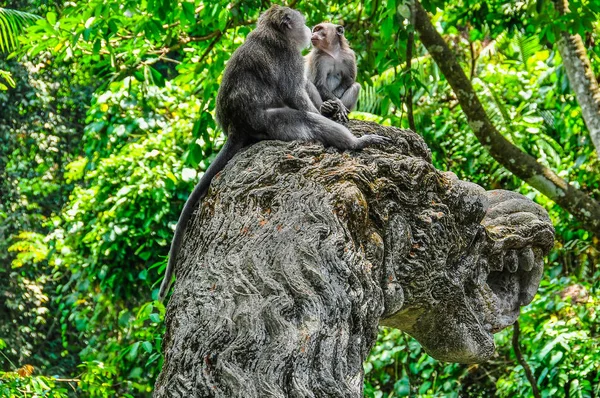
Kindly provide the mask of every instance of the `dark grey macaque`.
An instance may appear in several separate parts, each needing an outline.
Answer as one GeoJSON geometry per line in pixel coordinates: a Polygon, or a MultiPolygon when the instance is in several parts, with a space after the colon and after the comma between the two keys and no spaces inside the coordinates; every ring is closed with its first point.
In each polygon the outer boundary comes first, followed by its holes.
{"type": "Polygon", "coordinates": [[[306,56],[307,66],[307,90],[313,102],[322,114],[340,122],[346,122],[348,112],[353,109],[356,104],[361,86],[355,82],[357,71],[355,53],[349,46],[344,34],[344,26],[328,23],[320,23],[313,28],[311,39],[314,49],[306,56]]]}
{"type": "Polygon", "coordinates": [[[306,90],[306,79],[304,73],[304,61],[300,51],[310,45],[311,31],[306,25],[304,16],[298,11],[285,7],[274,5],[260,16],[256,29],[249,34],[244,44],[235,51],[226,66],[217,97],[216,110],[217,121],[227,136],[228,140],[193,191],[185,204],[179,219],[171,246],[165,277],[160,287],[159,300],[163,300],[169,289],[175,264],[187,224],[197,204],[206,194],[212,179],[236,153],[245,147],[262,140],[303,141],[318,141],[327,146],[332,146],[342,150],[356,150],[375,144],[383,144],[391,142],[387,137],[376,135],[355,136],[345,127],[322,116],[310,99],[306,90]]]}

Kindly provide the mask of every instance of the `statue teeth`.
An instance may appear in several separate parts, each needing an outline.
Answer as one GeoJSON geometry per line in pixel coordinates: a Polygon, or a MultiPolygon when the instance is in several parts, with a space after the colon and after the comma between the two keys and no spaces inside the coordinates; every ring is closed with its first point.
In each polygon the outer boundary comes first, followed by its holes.
{"type": "Polygon", "coordinates": [[[519,264],[520,268],[527,272],[531,271],[533,267],[535,259],[534,254],[532,249],[528,247],[528,248],[524,249],[521,253],[519,264]]]}
{"type": "Polygon", "coordinates": [[[515,273],[518,269],[519,261],[516,250],[511,250],[506,253],[504,260],[505,267],[507,268],[510,273],[515,273]]]}

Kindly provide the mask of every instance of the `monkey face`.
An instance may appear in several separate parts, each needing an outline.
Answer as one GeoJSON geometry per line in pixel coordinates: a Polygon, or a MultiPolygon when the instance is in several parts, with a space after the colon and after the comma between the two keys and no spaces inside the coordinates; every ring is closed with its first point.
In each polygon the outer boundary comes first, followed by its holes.
{"type": "Polygon", "coordinates": [[[314,27],[312,31],[311,42],[314,47],[324,50],[332,50],[335,46],[340,44],[341,40],[344,36],[344,27],[340,25],[337,25],[329,23],[320,23],[314,27]]]}

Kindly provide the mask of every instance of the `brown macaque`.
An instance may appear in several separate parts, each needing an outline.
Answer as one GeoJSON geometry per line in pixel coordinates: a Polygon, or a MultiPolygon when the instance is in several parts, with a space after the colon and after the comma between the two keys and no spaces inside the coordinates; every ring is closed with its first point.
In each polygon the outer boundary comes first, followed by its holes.
{"type": "Polygon", "coordinates": [[[343,123],[348,120],[347,114],[356,104],[361,86],[355,82],[357,71],[355,53],[349,46],[344,34],[344,26],[328,23],[320,23],[313,28],[311,39],[313,50],[306,56],[307,66],[307,91],[312,101],[323,115],[343,123]]]}

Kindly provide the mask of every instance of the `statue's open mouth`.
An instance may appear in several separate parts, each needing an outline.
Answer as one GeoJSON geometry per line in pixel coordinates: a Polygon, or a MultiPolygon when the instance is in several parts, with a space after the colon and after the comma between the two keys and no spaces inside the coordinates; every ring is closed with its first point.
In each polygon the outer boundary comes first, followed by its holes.
{"type": "MultiPolygon", "coordinates": [[[[495,348],[492,335],[513,324],[518,318],[521,306],[527,305],[533,300],[543,274],[543,257],[553,245],[554,231],[546,213],[538,206],[518,195],[504,191],[491,191],[486,193],[489,199],[489,206],[481,223],[482,228],[475,237],[467,255],[460,256],[446,270],[441,277],[431,279],[431,291],[436,292],[445,289],[445,294],[436,294],[436,301],[422,300],[408,300],[399,312],[383,320],[382,324],[405,330],[418,340],[429,354],[441,361],[471,363],[484,361],[492,355],[495,348]]],[[[410,290],[412,286],[408,285],[404,288],[410,290]]]]}
{"type": "Polygon", "coordinates": [[[493,334],[513,324],[519,316],[520,307],[531,302],[539,285],[543,271],[543,262],[542,249],[526,247],[520,250],[511,250],[485,255],[486,260],[481,260],[476,268],[480,274],[473,277],[472,281],[465,283],[464,290],[454,296],[446,303],[440,303],[430,311],[421,313],[407,331],[419,341],[430,355],[439,360],[453,362],[471,363],[484,361],[492,355],[494,350],[493,334]]]}
{"type": "MultiPolygon", "coordinates": [[[[483,360],[493,352],[493,334],[513,324],[518,318],[521,306],[525,306],[533,300],[543,274],[543,257],[553,245],[554,230],[546,214],[536,205],[513,193],[502,191],[489,191],[490,206],[482,223],[485,229],[486,240],[476,266],[469,266],[474,272],[470,286],[466,282],[464,293],[464,308],[459,303],[450,307],[455,311],[435,310],[433,317],[439,325],[450,321],[452,317],[456,318],[468,308],[467,312],[473,315],[472,319],[463,316],[461,323],[447,333],[453,336],[447,339],[449,347],[430,350],[433,356],[442,360],[465,362],[475,362],[483,360]]],[[[424,345],[434,341],[429,337],[424,340],[424,345]]]]}

